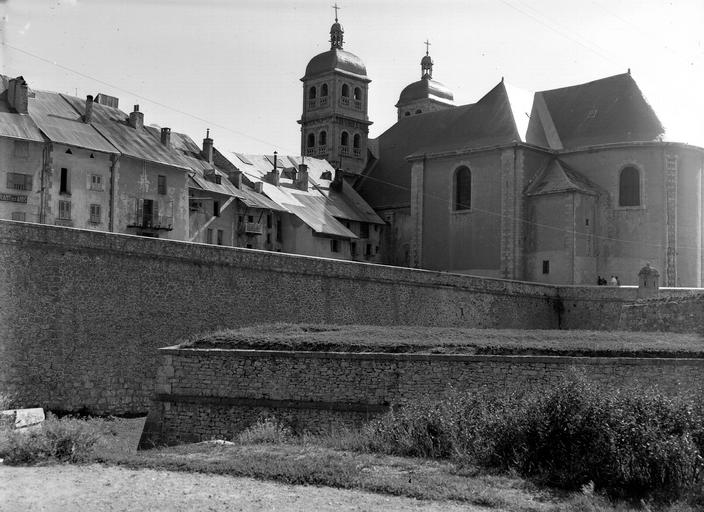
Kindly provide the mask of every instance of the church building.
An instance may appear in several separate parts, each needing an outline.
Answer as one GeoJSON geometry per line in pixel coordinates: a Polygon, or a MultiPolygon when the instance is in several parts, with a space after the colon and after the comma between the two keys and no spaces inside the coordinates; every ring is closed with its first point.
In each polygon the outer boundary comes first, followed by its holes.
{"type": "Polygon", "coordinates": [[[342,28],[337,20],[331,29],[331,50],[313,58],[306,69],[301,123],[303,152],[327,159],[353,176],[360,194],[386,222],[382,249],[384,263],[491,277],[560,284],[597,284],[598,277],[618,276],[621,284],[637,284],[637,271],[648,262],[660,270],[662,286],[702,286],[702,217],[704,148],[667,140],[664,128],[629,72],[559,89],[536,92],[525,110],[504,79],[473,104],[455,105],[451,90],[433,78],[433,62],[427,50],[421,60],[421,78],[403,89],[396,104],[399,120],[376,139],[368,140],[367,87],[370,80],[361,59],[342,49],[342,28]]]}

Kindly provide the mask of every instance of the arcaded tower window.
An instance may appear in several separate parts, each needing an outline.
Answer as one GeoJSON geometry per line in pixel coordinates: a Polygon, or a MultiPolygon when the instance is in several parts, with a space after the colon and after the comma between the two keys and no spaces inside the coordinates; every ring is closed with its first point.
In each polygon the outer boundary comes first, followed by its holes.
{"type": "Polygon", "coordinates": [[[454,182],[455,188],[454,201],[454,210],[467,210],[471,209],[471,170],[465,166],[461,166],[455,172],[455,178],[454,182]]]}
{"type": "Polygon", "coordinates": [[[315,99],[316,97],[316,89],[315,87],[311,87],[309,90],[309,99],[315,99]]]}
{"type": "Polygon", "coordinates": [[[621,170],[619,181],[619,206],[640,206],[640,172],[634,167],[627,167],[621,170]]]}
{"type": "Polygon", "coordinates": [[[354,99],[357,100],[361,101],[362,97],[362,93],[360,88],[359,87],[355,87],[354,90],[353,95],[354,93],[354,99]]]}
{"type": "Polygon", "coordinates": [[[341,89],[341,96],[344,97],[349,97],[349,87],[347,84],[343,84],[342,88],[341,89]]]}
{"type": "Polygon", "coordinates": [[[309,148],[313,148],[315,145],[315,135],[311,133],[311,134],[308,135],[307,140],[307,147],[309,148]]]}
{"type": "Polygon", "coordinates": [[[356,148],[360,148],[361,140],[361,138],[359,134],[355,134],[353,138],[353,147],[356,148]]]}
{"type": "Polygon", "coordinates": [[[319,145],[321,146],[325,146],[327,143],[327,135],[326,131],[321,131],[319,135],[319,145]]]}
{"type": "Polygon", "coordinates": [[[349,144],[349,134],[346,132],[342,132],[341,137],[341,145],[344,146],[348,146],[349,144]]]}
{"type": "Polygon", "coordinates": [[[328,94],[328,85],[326,84],[322,84],[321,89],[321,97],[326,97],[328,94]]]}

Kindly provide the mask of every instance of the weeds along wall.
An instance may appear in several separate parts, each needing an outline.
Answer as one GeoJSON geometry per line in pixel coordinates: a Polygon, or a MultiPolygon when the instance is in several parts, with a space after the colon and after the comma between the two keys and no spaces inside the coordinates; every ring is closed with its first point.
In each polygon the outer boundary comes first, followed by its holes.
{"type": "Polygon", "coordinates": [[[299,431],[321,432],[342,426],[354,426],[387,410],[390,405],[401,404],[427,396],[437,397],[450,390],[497,390],[514,391],[539,389],[553,385],[575,371],[600,384],[615,388],[656,386],[665,394],[699,398],[704,390],[704,359],[681,359],[524,356],[455,355],[307,352],[201,349],[181,349],[173,347],[160,350],[161,360],[157,379],[156,396],[139,446],[148,447],[157,444],[173,444],[217,438],[227,439],[266,416],[273,416],[299,431]]]}
{"type": "Polygon", "coordinates": [[[267,322],[295,322],[392,325],[428,325],[509,328],[557,328],[554,287],[299,256],[0,220],[0,389],[14,395],[19,404],[68,411],[85,410],[96,413],[146,413],[153,393],[157,364],[157,348],[172,345],[183,337],[215,329],[267,322]]]}

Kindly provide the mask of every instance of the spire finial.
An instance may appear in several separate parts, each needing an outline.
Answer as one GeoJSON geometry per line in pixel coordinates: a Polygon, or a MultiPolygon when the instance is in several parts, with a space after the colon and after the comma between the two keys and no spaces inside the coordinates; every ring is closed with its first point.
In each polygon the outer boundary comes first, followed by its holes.
{"type": "Polygon", "coordinates": [[[421,59],[421,63],[422,73],[421,78],[426,79],[432,79],[432,71],[433,63],[432,59],[429,55],[429,47],[431,44],[427,38],[424,43],[426,46],[426,55],[421,59]]]}
{"type": "Polygon", "coordinates": [[[209,128],[207,128],[206,133],[206,138],[210,138],[209,135],[209,128]]]}
{"type": "Polygon", "coordinates": [[[338,10],[341,9],[337,4],[337,1],[332,7],[335,9],[335,23],[331,26],[330,34],[331,50],[336,49],[343,49],[343,37],[344,31],[341,26],[338,22],[338,10]]]}
{"type": "Polygon", "coordinates": [[[335,2],[335,3],[332,7],[335,11],[335,22],[338,22],[338,10],[341,9],[337,4],[337,2],[335,2]]]}
{"type": "Polygon", "coordinates": [[[429,47],[431,44],[427,38],[424,44],[426,45],[426,56],[429,55],[429,47]]]}

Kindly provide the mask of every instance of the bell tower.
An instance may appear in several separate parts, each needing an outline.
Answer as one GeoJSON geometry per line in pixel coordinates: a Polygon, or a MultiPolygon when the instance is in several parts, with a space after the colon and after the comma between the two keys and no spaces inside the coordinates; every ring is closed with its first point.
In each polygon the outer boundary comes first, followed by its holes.
{"type": "Polygon", "coordinates": [[[303,95],[302,116],[298,122],[301,126],[301,154],[327,160],[336,168],[341,168],[346,172],[353,175],[359,174],[365,168],[369,125],[373,124],[368,120],[368,84],[372,81],[367,77],[365,65],[359,57],[343,49],[344,41],[344,30],[338,19],[338,7],[335,3],[335,21],[330,29],[330,50],[313,57],[307,65],[305,75],[301,80],[303,84],[303,95]]]}

